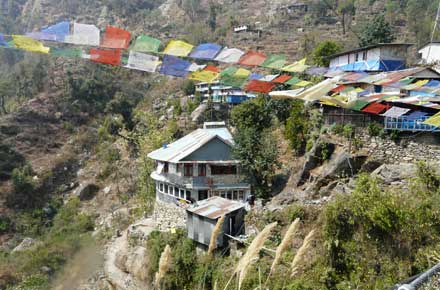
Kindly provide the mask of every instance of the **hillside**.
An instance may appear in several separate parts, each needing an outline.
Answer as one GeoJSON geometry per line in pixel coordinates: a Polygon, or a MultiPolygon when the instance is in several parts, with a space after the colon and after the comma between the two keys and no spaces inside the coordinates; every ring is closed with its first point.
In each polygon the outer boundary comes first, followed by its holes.
{"type": "MultiPolygon", "coordinates": [[[[127,289],[238,289],[238,283],[233,277],[237,265],[255,236],[272,223],[276,222],[261,251],[250,260],[241,289],[390,289],[393,285],[425,270],[439,261],[439,210],[440,174],[437,161],[440,156],[440,147],[434,142],[424,146],[422,138],[397,138],[374,127],[359,129],[348,126],[324,126],[319,109],[293,101],[268,100],[262,96],[231,109],[202,113],[202,120],[227,121],[235,137],[243,131],[241,142],[253,140],[242,155],[249,156],[257,147],[271,160],[255,160],[257,176],[257,203],[246,216],[246,241],[233,243],[232,248],[206,256],[186,234],[185,210],[156,200],[156,186],[149,176],[157,166],[146,154],[188,134],[201,125],[191,121],[191,115],[201,101],[187,97],[194,92],[194,83],[184,80],[92,63],[84,59],[59,58],[0,48],[0,97],[5,102],[0,111],[0,289],[127,289]],[[299,222],[275,268],[271,270],[274,252],[297,217],[299,222]],[[171,245],[171,263],[159,265],[166,245],[171,245]],[[167,268],[159,286],[154,282],[161,266],[167,268]]],[[[363,27],[382,11],[391,26],[395,41],[422,44],[429,39],[437,4],[430,1],[398,0],[306,1],[307,10],[286,11],[285,7],[295,1],[181,0],[59,0],[0,0],[0,34],[22,34],[64,20],[95,24],[102,30],[108,25],[124,28],[136,35],[143,33],[163,40],[180,39],[196,44],[210,41],[245,50],[261,50],[268,54],[285,54],[292,61],[307,57],[311,65],[313,48],[325,40],[335,41],[344,49],[357,48],[363,27]],[[233,28],[242,25],[251,26],[251,32],[234,33],[233,28]]]]}

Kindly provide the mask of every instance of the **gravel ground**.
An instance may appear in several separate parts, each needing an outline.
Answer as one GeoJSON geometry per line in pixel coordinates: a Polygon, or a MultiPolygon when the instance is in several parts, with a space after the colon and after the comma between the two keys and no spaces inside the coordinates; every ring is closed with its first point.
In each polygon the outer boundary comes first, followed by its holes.
{"type": "Polygon", "coordinates": [[[428,282],[421,286],[420,290],[436,290],[440,289],[440,273],[431,278],[428,282]]]}

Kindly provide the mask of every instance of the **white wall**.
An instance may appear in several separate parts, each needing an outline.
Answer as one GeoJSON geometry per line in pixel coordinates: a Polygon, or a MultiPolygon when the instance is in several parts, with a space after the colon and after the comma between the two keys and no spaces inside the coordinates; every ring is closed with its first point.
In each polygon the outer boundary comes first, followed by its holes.
{"type": "Polygon", "coordinates": [[[420,54],[422,54],[422,59],[424,63],[428,63],[429,64],[437,62],[440,62],[440,44],[438,43],[432,43],[434,44],[429,44],[421,49],[419,51],[420,54]],[[429,51],[429,47],[431,47],[431,49],[430,54],[429,51]],[[428,53],[429,53],[429,57],[428,58],[428,53]]]}

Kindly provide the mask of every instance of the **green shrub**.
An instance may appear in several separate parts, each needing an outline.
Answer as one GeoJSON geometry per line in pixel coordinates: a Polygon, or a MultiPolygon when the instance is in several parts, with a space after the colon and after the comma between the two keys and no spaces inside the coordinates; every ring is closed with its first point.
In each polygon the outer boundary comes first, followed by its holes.
{"type": "Polygon", "coordinates": [[[383,134],[383,128],[378,124],[374,122],[368,125],[368,130],[369,134],[371,137],[382,136],[383,134]]]}

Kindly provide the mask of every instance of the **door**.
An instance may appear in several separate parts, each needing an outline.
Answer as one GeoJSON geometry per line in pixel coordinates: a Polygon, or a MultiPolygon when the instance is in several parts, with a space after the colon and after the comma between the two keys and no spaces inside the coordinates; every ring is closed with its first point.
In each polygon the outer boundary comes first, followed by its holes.
{"type": "Polygon", "coordinates": [[[208,198],[208,191],[206,190],[199,190],[198,193],[198,200],[203,200],[208,198]]]}

